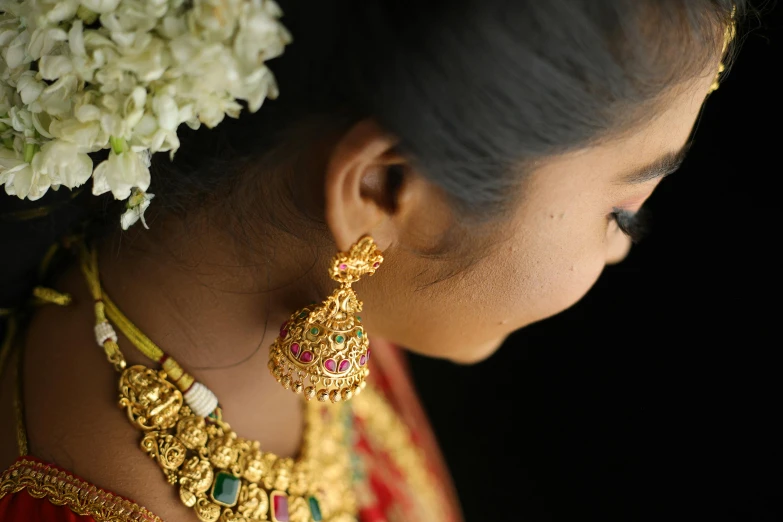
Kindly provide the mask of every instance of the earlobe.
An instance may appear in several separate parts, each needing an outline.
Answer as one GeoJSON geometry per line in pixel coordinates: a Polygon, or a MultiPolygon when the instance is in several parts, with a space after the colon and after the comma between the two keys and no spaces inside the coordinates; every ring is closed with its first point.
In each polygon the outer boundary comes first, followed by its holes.
{"type": "Polygon", "coordinates": [[[403,159],[394,150],[397,141],[371,120],[363,120],[355,125],[336,143],[327,163],[325,179],[325,218],[339,250],[346,251],[364,235],[372,235],[381,249],[385,249],[393,240],[393,226],[390,221],[398,209],[396,193],[400,186],[398,178],[403,159]]]}

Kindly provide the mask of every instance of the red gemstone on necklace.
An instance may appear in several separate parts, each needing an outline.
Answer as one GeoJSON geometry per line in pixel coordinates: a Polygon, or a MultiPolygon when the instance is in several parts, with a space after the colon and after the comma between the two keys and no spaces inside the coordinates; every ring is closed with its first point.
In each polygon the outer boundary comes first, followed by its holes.
{"type": "Polygon", "coordinates": [[[345,271],[347,269],[347,265],[346,264],[342,264],[339,266],[340,270],[345,271]]]}
{"type": "Polygon", "coordinates": [[[300,347],[298,343],[293,343],[290,347],[290,349],[293,355],[296,356],[298,355],[300,351],[300,347]]]}
{"type": "Polygon", "coordinates": [[[300,358],[301,361],[307,363],[311,362],[313,359],[313,353],[309,351],[304,351],[306,352],[303,352],[300,358]]]}
{"type": "Polygon", "coordinates": [[[339,367],[339,373],[341,373],[347,371],[350,367],[350,361],[348,360],[344,360],[340,362],[339,367]]]}
{"type": "Polygon", "coordinates": [[[373,266],[374,268],[378,268],[380,265],[380,263],[378,262],[374,263],[373,266]]]}
{"type": "Polygon", "coordinates": [[[367,359],[366,355],[362,355],[359,360],[359,364],[360,366],[364,366],[366,363],[367,359]]]}
{"type": "Polygon", "coordinates": [[[276,522],[289,522],[288,499],[286,495],[280,492],[272,493],[272,520],[276,522]]]}
{"type": "Polygon", "coordinates": [[[324,366],[327,370],[331,372],[335,372],[337,368],[337,365],[335,360],[331,359],[326,359],[328,360],[324,361],[324,366]]]}

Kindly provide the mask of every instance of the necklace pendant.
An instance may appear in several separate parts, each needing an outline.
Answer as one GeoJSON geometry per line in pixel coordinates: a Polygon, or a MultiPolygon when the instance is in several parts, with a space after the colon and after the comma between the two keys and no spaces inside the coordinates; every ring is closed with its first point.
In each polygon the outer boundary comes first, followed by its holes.
{"type": "MultiPolygon", "coordinates": [[[[320,522],[333,516],[322,512],[322,505],[317,497],[322,486],[318,477],[329,475],[328,466],[336,466],[341,475],[349,476],[347,447],[331,444],[328,450],[313,451],[313,447],[306,448],[302,453],[311,457],[296,461],[260,451],[258,442],[241,438],[224,422],[219,407],[210,418],[194,415],[183,399],[183,393],[169,380],[165,371],[158,372],[143,366],[132,366],[123,371],[119,384],[121,405],[134,426],[143,432],[141,447],[159,466],[170,484],[178,486],[180,498],[184,505],[191,507],[201,522],[320,522]]],[[[324,415],[321,405],[308,407],[308,427],[324,434],[328,429],[336,430],[328,440],[344,440],[344,430],[340,416],[324,415]]],[[[351,497],[349,479],[334,497],[342,501],[351,497]]],[[[328,510],[337,513],[333,501],[324,503],[328,510]]]]}

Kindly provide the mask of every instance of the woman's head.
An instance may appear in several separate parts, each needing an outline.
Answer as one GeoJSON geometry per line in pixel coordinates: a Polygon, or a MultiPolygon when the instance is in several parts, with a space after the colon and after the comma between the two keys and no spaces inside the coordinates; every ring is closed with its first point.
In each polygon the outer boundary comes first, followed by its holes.
{"type": "Polygon", "coordinates": [[[216,130],[182,131],[182,146],[173,162],[164,157],[153,158],[151,191],[164,219],[220,218],[220,232],[241,241],[249,259],[268,264],[272,244],[289,250],[270,261],[300,270],[299,279],[326,293],[325,267],[334,248],[345,250],[363,234],[371,234],[385,252],[386,262],[376,276],[357,285],[368,332],[424,353],[466,361],[488,356],[509,332],[568,308],[588,290],[606,263],[622,259],[630,246],[612,215],[636,212],[683,150],[718,67],[732,8],[742,14],[743,2],[727,0],[555,0],[548,2],[467,1],[427,2],[394,1],[282,2],[285,23],[295,38],[283,57],[269,63],[278,79],[281,95],[254,114],[223,122],[216,130]]]}

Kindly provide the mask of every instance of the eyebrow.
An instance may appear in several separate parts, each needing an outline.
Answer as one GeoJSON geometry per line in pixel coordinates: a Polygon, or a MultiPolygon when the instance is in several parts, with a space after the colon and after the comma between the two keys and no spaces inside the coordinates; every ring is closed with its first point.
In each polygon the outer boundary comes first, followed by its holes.
{"type": "Polygon", "coordinates": [[[651,163],[640,168],[636,168],[622,175],[620,179],[622,183],[633,184],[639,184],[643,183],[667,176],[677,170],[683,162],[690,148],[691,144],[690,142],[677,152],[670,152],[661,156],[651,163]]]}

